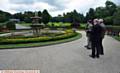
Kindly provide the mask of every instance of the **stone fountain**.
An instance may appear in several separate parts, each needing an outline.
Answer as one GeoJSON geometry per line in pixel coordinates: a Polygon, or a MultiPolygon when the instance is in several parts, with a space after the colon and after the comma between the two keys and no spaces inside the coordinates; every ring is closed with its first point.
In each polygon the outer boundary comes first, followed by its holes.
{"type": "Polygon", "coordinates": [[[40,36],[41,35],[41,31],[44,27],[44,24],[40,23],[39,24],[39,20],[41,20],[43,18],[38,16],[38,12],[35,12],[35,16],[30,18],[32,19],[32,25],[30,25],[33,31],[33,35],[36,36],[40,36]]]}

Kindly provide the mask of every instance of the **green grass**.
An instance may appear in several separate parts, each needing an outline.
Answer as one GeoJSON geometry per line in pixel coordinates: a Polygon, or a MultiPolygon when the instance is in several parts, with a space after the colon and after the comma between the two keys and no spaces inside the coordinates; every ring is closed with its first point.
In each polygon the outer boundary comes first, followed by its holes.
{"type": "Polygon", "coordinates": [[[4,34],[4,32],[0,32],[0,34],[4,34]]]}
{"type": "Polygon", "coordinates": [[[33,47],[44,46],[56,44],[68,42],[75,40],[76,40],[82,37],[82,35],[78,33],[77,36],[75,36],[70,38],[59,40],[53,41],[41,42],[37,43],[33,43],[19,44],[12,44],[4,45],[0,45],[0,49],[9,49],[18,48],[22,48],[33,47]]]}
{"type": "Polygon", "coordinates": [[[10,32],[0,32],[0,34],[3,34],[8,33],[10,32]]]}
{"type": "MultiPolygon", "coordinates": [[[[63,26],[71,26],[71,23],[67,23],[57,22],[52,23],[50,22],[48,24],[49,26],[53,26],[51,25],[54,24],[54,26],[58,27],[63,26]]],[[[33,23],[27,23],[21,22],[20,24],[24,26],[29,26],[33,23]]]]}
{"type": "Polygon", "coordinates": [[[117,36],[112,37],[114,38],[119,41],[120,41],[120,35],[119,37],[117,36]]]}
{"type": "Polygon", "coordinates": [[[57,22],[52,23],[50,22],[49,21],[48,26],[52,26],[53,23],[54,25],[54,27],[67,26],[71,26],[71,23],[67,23],[57,22]]]}
{"type": "MultiPolygon", "coordinates": [[[[67,23],[57,22],[51,23],[53,22],[50,22],[46,25],[51,26],[52,26],[53,23],[54,25],[54,27],[58,27],[67,26],[71,26],[71,23],[67,23]]],[[[20,24],[24,26],[29,26],[33,23],[27,23],[21,22],[20,24]]],[[[86,27],[85,23],[80,23],[80,28],[83,29],[86,27]]]]}
{"type": "Polygon", "coordinates": [[[81,27],[84,27],[85,29],[86,25],[85,23],[81,23],[81,25],[80,23],[81,27]]]}

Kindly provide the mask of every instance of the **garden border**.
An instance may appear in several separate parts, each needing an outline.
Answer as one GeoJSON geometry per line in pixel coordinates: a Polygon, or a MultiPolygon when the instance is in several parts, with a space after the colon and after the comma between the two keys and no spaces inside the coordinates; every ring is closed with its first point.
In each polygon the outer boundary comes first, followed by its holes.
{"type": "Polygon", "coordinates": [[[83,36],[79,33],[76,34],[78,35],[65,39],[59,40],[47,42],[33,43],[19,44],[14,44],[4,45],[0,45],[0,50],[3,49],[14,49],[21,48],[25,48],[38,47],[46,46],[58,44],[64,43],[76,40],[82,37],[83,36]]]}

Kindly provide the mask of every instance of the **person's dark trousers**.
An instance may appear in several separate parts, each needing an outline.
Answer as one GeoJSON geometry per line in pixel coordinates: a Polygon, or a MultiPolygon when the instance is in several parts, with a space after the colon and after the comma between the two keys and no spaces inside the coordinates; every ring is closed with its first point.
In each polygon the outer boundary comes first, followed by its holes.
{"type": "Polygon", "coordinates": [[[96,42],[92,41],[92,54],[90,54],[94,57],[95,57],[95,53],[96,49],[95,43],[96,42]]]}
{"type": "Polygon", "coordinates": [[[100,45],[100,41],[99,39],[96,43],[96,57],[99,57],[100,53],[100,49],[101,49],[100,45]]]}
{"type": "Polygon", "coordinates": [[[103,55],[104,55],[104,51],[102,43],[103,42],[103,38],[100,38],[100,54],[103,55]]]}
{"type": "Polygon", "coordinates": [[[92,41],[92,57],[98,57],[99,59],[100,49],[100,40],[95,40],[97,41],[92,41]]]}

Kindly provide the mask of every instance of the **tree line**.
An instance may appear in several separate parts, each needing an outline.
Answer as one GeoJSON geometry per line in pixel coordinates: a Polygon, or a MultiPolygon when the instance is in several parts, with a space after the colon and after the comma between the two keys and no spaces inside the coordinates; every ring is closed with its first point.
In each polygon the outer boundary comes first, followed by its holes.
{"type": "MultiPolygon", "coordinates": [[[[46,24],[49,22],[68,22],[72,23],[73,22],[84,23],[88,21],[90,19],[98,18],[102,18],[104,19],[106,24],[109,25],[120,25],[120,20],[119,22],[120,18],[120,6],[118,6],[114,3],[110,1],[106,1],[105,6],[106,7],[97,7],[96,9],[90,8],[89,11],[85,14],[87,15],[84,15],[80,13],[75,10],[74,10],[70,12],[64,13],[61,15],[55,16],[57,17],[52,17],[46,9],[41,12],[42,11],[38,11],[38,16],[42,17],[42,20],[38,22],[42,22],[46,24]]],[[[11,14],[7,12],[1,11],[0,9],[0,23],[7,21],[10,19],[21,19],[19,20],[27,23],[31,23],[32,21],[31,16],[32,18],[35,14],[35,12],[30,11],[26,11],[23,13],[20,12],[20,13],[11,14]]]]}
{"type": "Polygon", "coordinates": [[[120,6],[118,6],[114,3],[110,1],[106,1],[105,6],[106,7],[98,7],[95,9],[91,8],[90,7],[89,12],[86,13],[86,20],[90,19],[99,18],[103,18],[105,22],[105,24],[110,25],[120,25],[120,20],[119,22],[120,18],[120,6]]]}

